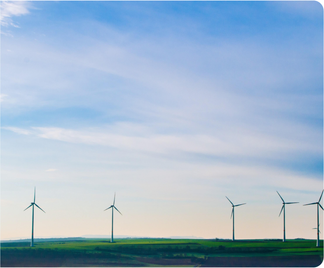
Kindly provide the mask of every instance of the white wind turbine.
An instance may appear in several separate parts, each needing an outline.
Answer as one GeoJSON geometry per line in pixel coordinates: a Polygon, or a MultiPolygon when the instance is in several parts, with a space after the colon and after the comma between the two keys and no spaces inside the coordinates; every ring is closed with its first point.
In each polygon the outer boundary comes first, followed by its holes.
{"type": "Polygon", "coordinates": [[[228,197],[226,195],[226,197],[231,204],[232,206],[232,210],[231,217],[233,217],[233,242],[235,239],[235,235],[234,220],[234,208],[245,204],[247,203],[243,203],[235,205],[234,205],[228,197]]]}
{"type": "Polygon", "coordinates": [[[317,207],[317,228],[314,229],[317,229],[317,242],[316,246],[319,247],[319,232],[320,234],[319,225],[320,225],[319,222],[319,207],[323,210],[324,210],[321,204],[320,203],[323,193],[324,190],[322,190],[322,192],[318,201],[316,202],[306,204],[303,206],[311,205],[315,205],[316,203],[317,207]]]}
{"type": "Polygon", "coordinates": [[[34,202],[31,202],[31,203],[24,211],[31,207],[32,207],[32,227],[31,242],[31,247],[35,246],[34,245],[34,206],[35,206],[41,210],[45,213],[45,211],[38,206],[35,202],[36,196],[36,186],[34,189],[34,202]]]}
{"type": "Polygon", "coordinates": [[[285,222],[285,205],[288,204],[295,204],[300,202],[285,202],[283,198],[281,196],[277,190],[277,192],[283,203],[282,207],[280,211],[279,216],[280,216],[283,210],[283,242],[287,241],[286,240],[285,222]]]}
{"type": "Polygon", "coordinates": [[[113,205],[112,205],[104,210],[105,211],[111,208],[112,210],[112,224],[111,239],[111,243],[115,242],[113,240],[113,217],[114,213],[113,215],[114,209],[115,209],[122,215],[120,211],[115,207],[115,198],[116,194],[114,194],[114,196],[113,205]]]}

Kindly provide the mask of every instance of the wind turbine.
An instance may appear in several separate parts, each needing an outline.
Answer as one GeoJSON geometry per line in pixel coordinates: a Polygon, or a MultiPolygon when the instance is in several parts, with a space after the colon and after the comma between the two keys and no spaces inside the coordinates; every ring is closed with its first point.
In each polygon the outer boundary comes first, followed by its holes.
{"type": "Polygon", "coordinates": [[[231,217],[233,217],[233,242],[235,239],[234,224],[234,208],[245,204],[247,203],[243,203],[235,205],[234,205],[228,197],[226,195],[226,197],[231,204],[232,206],[232,210],[231,217]]]}
{"type": "Polygon", "coordinates": [[[105,211],[111,208],[112,210],[112,224],[111,239],[111,243],[115,242],[113,240],[113,221],[114,209],[115,209],[122,215],[120,211],[115,207],[115,198],[116,194],[114,194],[114,196],[113,205],[112,205],[104,210],[105,211]]]}
{"type": "Polygon", "coordinates": [[[285,202],[283,198],[281,196],[278,191],[277,192],[283,203],[282,207],[280,211],[279,216],[280,216],[283,210],[283,242],[287,241],[286,240],[285,225],[285,205],[287,204],[291,204],[300,203],[298,202],[285,202]]]}
{"type": "Polygon", "coordinates": [[[318,201],[318,202],[309,203],[304,205],[304,206],[311,205],[315,205],[316,203],[317,207],[317,228],[314,229],[317,229],[317,242],[316,246],[319,247],[319,232],[320,234],[319,225],[320,225],[319,222],[319,207],[323,210],[324,210],[321,204],[320,203],[323,193],[324,190],[322,190],[322,192],[318,201]]]}
{"type": "Polygon", "coordinates": [[[36,196],[36,186],[34,189],[34,202],[30,202],[32,203],[24,210],[25,212],[28,208],[32,207],[32,226],[31,243],[31,247],[35,246],[34,245],[34,206],[35,206],[41,210],[45,213],[45,211],[38,206],[35,202],[36,196]]]}

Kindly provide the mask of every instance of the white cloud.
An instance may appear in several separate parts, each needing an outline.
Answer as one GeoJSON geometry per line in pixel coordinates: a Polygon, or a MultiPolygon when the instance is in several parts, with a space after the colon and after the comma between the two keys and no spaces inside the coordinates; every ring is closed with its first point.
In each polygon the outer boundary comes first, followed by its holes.
{"type": "Polygon", "coordinates": [[[2,127],[2,129],[9,130],[15,133],[20,134],[27,135],[31,134],[31,131],[21,128],[13,127],[2,127]]]}
{"type": "Polygon", "coordinates": [[[53,172],[57,171],[57,169],[49,168],[51,169],[47,169],[46,172],[53,172]]]}
{"type": "Polygon", "coordinates": [[[12,18],[12,17],[17,16],[25,15],[29,13],[28,9],[30,4],[28,2],[22,1],[12,2],[14,1],[1,1],[1,5],[0,20],[2,26],[10,26],[19,27],[13,23],[12,18]]]}
{"type": "Polygon", "coordinates": [[[0,94],[0,102],[3,102],[5,97],[9,96],[5,94],[0,94]]]}
{"type": "MultiPolygon", "coordinates": [[[[3,72],[7,79],[3,84],[3,92],[11,95],[3,106],[3,111],[17,114],[47,108],[83,107],[98,111],[108,117],[112,114],[123,117],[127,120],[139,120],[145,124],[155,125],[162,129],[175,129],[184,132],[201,129],[201,133],[207,133],[210,129],[223,128],[227,125],[236,125],[244,123],[247,130],[253,127],[277,129],[275,135],[282,131],[282,127],[291,121],[291,115],[304,115],[317,116],[321,106],[315,99],[321,100],[321,96],[296,96],[282,89],[293,88],[298,84],[303,84],[305,69],[309,64],[301,58],[292,57],[293,53],[284,49],[276,51],[275,57],[268,44],[261,43],[256,40],[250,40],[233,44],[226,40],[220,40],[215,44],[206,44],[189,40],[185,48],[181,38],[175,40],[172,49],[164,44],[170,42],[167,37],[161,45],[156,38],[150,39],[133,40],[129,36],[101,25],[100,31],[109,36],[109,40],[99,38],[89,39],[88,35],[77,35],[71,39],[74,45],[56,49],[46,46],[44,42],[21,38],[2,42],[15,53],[3,53],[3,72]],[[281,59],[287,57],[285,70],[297,69],[293,72],[287,73],[277,66],[281,59]],[[290,57],[299,60],[298,64],[289,61],[290,57]],[[28,57],[29,62],[21,60],[28,57]],[[69,47],[77,48],[71,51],[69,47]]],[[[63,139],[68,139],[69,134],[65,130],[63,139]]],[[[91,139],[82,135],[82,141],[91,139]]],[[[268,146],[260,143],[261,147],[268,146]]]]}
{"type": "Polygon", "coordinates": [[[164,154],[172,156],[178,156],[183,153],[201,154],[222,157],[255,157],[267,159],[280,159],[286,156],[306,152],[317,155],[320,154],[322,149],[309,141],[309,137],[302,134],[296,135],[293,140],[288,134],[288,137],[272,135],[250,131],[246,129],[235,128],[219,130],[217,135],[199,134],[172,134],[165,135],[154,133],[154,131],[139,125],[137,131],[134,123],[130,124],[130,128],[126,128],[126,122],[120,129],[116,128],[107,128],[76,130],[54,127],[32,127],[31,130],[14,127],[3,127],[3,129],[9,130],[19,134],[37,136],[44,139],[55,140],[71,143],[108,146],[121,150],[128,150],[136,152],[144,152],[149,153],[164,154]],[[133,133],[127,133],[127,129],[132,129],[133,133]]]}

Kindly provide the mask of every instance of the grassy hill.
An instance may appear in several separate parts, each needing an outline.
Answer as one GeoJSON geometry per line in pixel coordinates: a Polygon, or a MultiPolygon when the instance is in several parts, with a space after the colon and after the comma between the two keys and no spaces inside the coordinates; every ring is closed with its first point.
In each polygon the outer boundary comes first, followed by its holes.
{"type": "Polygon", "coordinates": [[[30,248],[28,242],[1,242],[1,266],[5,267],[12,266],[91,266],[214,266],[278,266],[296,266],[314,267],[319,265],[323,259],[323,240],[317,249],[315,240],[289,240],[285,242],[273,240],[240,240],[235,242],[227,240],[187,239],[117,239],[115,243],[111,243],[106,239],[65,239],[59,240],[36,242],[35,247],[30,248]]]}

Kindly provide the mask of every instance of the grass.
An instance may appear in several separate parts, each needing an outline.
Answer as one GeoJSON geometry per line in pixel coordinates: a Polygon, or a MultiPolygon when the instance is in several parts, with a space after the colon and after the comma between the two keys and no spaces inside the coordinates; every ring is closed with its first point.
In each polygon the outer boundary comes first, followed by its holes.
{"type": "MultiPolygon", "coordinates": [[[[91,266],[202,266],[217,266],[219,260],[227,260],[229,265],[235,260],[240,261],[237,266],[244,266],[246,261],[253,261],[259,260],[259,263],[268,259],[268,257],[272,257],[270,261],[281,260],[295,262],[299,257],[303,260],[307,266],[313,266],[306,264],[315,263],[320,263],[323,259],[323,240],[317,248],[315,240],[287,240],[286,242],[270,240],[240,240],[236,241],[222,240],[192,239],[116,239],[115,243],[111,243],[107,240],[103,239],[83,239],[75,241],[58,241],[36,242],[34,247],[30,248],[28,243],[2,243],[1,248],[2,258],[1,262],[2,266],[50,266],[56,262],[60,262],[58,266],[86,266],[91,263],[91,266]]],[[[277,266],[286,266],[281,263],[277,266]]],[[[226,262],[221,266],[227,266],[226,262]]]]}

